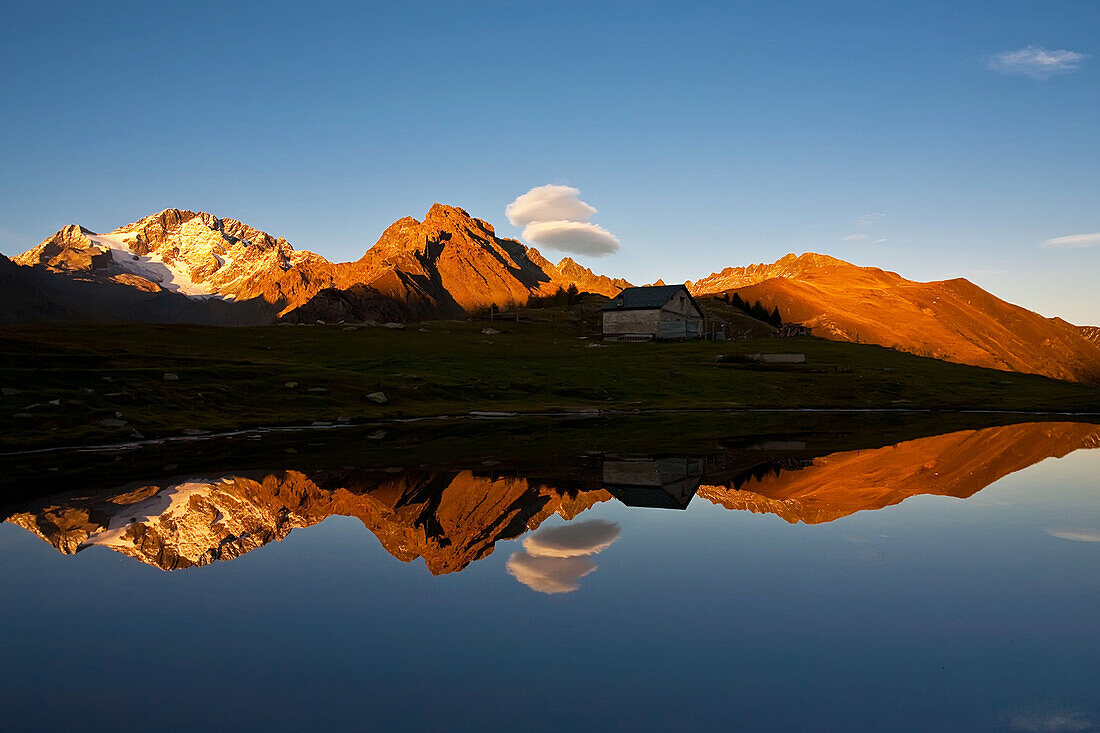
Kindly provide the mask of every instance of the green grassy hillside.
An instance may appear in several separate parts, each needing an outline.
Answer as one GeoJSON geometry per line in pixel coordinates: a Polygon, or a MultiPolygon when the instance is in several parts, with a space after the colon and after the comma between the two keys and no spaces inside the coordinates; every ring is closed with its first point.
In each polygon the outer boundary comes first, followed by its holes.
{"type": "Polygon", "coordinates": [[[950,364],[876,347],[805,338],[712,342],[618,344],[580,336],[576,323],[551,319],[537,323],[450,321],[411,324],[400,330],[380,327],[300,326],[245,328],[162,326],[18,328],[0,331],[0,413],[7,428],[0,439],[4,450],[72,443],[96,443],[126,438],[134,429],[146,437],[179,434],[185,430],[223,430],[243,427],[309,424],[313,422],[468,413],[473,410],[530,412],[584,409],[713,408],[909,408],[1100,412],[1100,389],[1045,378],[950,364]],[[779,351],[804,352],[806,364],[766,366],[717,360],[731,355],[779,351]],[[367,395],[383,391],[388,402],[379,405],[367,395]]]}

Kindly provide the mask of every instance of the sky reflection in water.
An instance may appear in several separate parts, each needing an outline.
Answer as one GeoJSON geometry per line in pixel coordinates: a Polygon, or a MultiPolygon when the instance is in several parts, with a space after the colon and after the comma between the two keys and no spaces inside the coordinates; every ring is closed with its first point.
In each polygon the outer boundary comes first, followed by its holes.
{"type": "MultiPolygon", "coordinates": [[[[1095,622],[1100,591],[1100,454],[1088,429],[1046,427],[1025,431],[1015,426],[814,458],[797,469],[742,472],[731,482],[711,456],[694,459],[703,470],[685,510],[630,507],[612,487],[564,491],[540,482],[478,471],[426,474],[271,475],[212,480],[203,491],[186,482],[114,492],[113,509],[72,496],[27,503],[0,531],[2,698],[12,727],[80,726],[92,730],[126,725],[181,729],[198,726],[543,729],[578,727],[648,729],[735,726],[747,729],[1091,730],[1100,725],[1100,633],[1095,622]],[[177,508],[168,528],[144,521],[152,504],[177,508]],[[211,542],[228,553],[196,569],[160,572],[210,555],[211,542]],[[245,536],[226,511],[232,503],[259,533],[245,536]],[[105,535],[115,544],[60,556],[105,535]],[[119,529],[139,524],[127,545],[119,529]]],[[[684,458],[629,467],[634,476],[663,476],[682,497],[684,458]]],[[[653,485],[635,487],[651,505],[653,485]]]]}

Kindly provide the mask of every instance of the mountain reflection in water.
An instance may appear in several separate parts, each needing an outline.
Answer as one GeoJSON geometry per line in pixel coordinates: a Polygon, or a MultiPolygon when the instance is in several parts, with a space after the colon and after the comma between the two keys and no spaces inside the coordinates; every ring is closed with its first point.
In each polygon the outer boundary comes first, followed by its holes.
{"type": "Polygon", "coordinates": [[[407,563],[421,557],[432,574],[454,573],[493,552],[496,543],[525,535],[523,551],[511,554],[506,567],[517,580],[540,592],[559,593],[577,589],[579,580],[596,569],[591,557],[618,539],[619,526],[598,520],[535,531],[554,514],[569,522],[598,503],[617,500],[630,506],[684,509],[696,495],[726,509],[775,514],[788,522],[825,523],[862,511],[884,508],[921,494],[967,498],[1004,476],[1050,457],[1100,446],[1100,427],[1091,424],[1044,422],[961,431],[875,448],[813,456],[799,441],[770,441],[703,456],[580,455],[556,477],[491,470],[353,469],[200,477],[89,495],[66,494],[10,509],[5,520],[33,532],[67,555],[94,546],[103,546],[168,571],[232,559],[335,515],[358,518],[392,556],[407,563]]]}

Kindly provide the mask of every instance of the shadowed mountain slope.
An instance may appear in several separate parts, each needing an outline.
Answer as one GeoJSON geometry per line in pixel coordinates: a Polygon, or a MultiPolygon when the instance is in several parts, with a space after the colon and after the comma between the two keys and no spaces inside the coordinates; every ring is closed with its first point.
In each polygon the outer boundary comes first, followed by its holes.
{"type": "Polygon", "coordinates": [[[0,255],[0,324],[47,323],[128,323],[138,319],[144,323],[231,326],[268,324],[275,318],[275,309],[261,298],[245,301],[227,301],[215,298],[196,298],[158,289],[149,289],[111,280],[90,279],[79,275],[52,273],[40,268],[21,267],[0,255]]]}

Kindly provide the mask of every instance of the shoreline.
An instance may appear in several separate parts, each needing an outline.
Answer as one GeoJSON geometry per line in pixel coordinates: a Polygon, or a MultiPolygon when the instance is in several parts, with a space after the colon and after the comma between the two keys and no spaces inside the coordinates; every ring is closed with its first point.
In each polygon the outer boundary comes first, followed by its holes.
{"type": "Polygon", "coordinates": [[[1008,415],[1047,417],[1092,418],[1084,420],[1067,420],[1067,422],[1100,422],[1100,412],[1077,412],[1046,410],[1015,410],[924,408],[642,408],[629,410],[612,408],[565,411],[513,412],[475,411],[465,414],[444,414],[403,418],[382,418],[356,423],[265,426],[217,431],[205,431],[198,435],[175,435],[111,443],[53,446],[21,450],[0,452],[0,459],[52,453],[96,453],[134,450],[150,447],[256,435],[322,432],[419,423],[474,421],[481,422],[493,421],[506,422],[518,420],[541,419],[550,420],[626,416],[707,414],[717,415],[806,413],[847,415],[866,414],[898,415],[911,414],[1008,415]]]}

